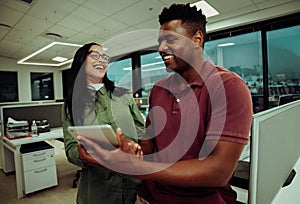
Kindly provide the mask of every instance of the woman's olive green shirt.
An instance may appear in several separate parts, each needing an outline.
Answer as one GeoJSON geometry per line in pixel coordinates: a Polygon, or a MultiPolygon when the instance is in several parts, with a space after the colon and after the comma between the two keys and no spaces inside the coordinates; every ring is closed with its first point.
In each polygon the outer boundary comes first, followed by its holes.
{"type": "MultiPolygon", "coordinates": [[[[67,119],[63,107],[62,122],[64,137],[65,152],[67,157],[70,162],[82,168],[77,195],[77,203],[84,204],[111,203],[116,204],[126,203],[130,204],[135,203],[137,191],[141,183],[141,181],[133,177],[110,171],[103,168],[90,166],[84,163],[79,157],[78,146],[77,142],[71,134],[67,131],[68,126],[71,126],[71,122],[67,119]]],[[[125,135],[131,139],[136,140],[144,134],[144,119],[140,112],[131,95],[128,93],[118,96],[112,94],[112,98],[110,98],[106,89],[103,87],[96,91],[91,91],[91,94],[95,94],[95,107],[91,108],[86,108],[85,115],[84,125],[107,124],[111,125],[114,130],[118,127],[120,127],[125,135]]]]}

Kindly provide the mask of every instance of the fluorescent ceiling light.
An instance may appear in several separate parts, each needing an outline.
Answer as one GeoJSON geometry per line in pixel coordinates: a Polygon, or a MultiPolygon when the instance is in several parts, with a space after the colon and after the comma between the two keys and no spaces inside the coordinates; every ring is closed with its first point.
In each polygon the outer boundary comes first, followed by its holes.
{"type": "Polygon", "coordinates": [[[210,17],[214,16],[219,15],[219,12],[209,4],[206,1],[202,0],[200,1],[199,1],[195,3],[191,4],[191,6],[195,6],[199,9],[201,9],[203,13],[207,18],[210,17]]]}
{"type": "Polygon", "coordinates": [[[222,43],[224,44],[219,44],[216,46],[221,47],[236,45],[233,43],[222,43]]]}
{"type": "Polygon", "coordinates": [[[68,63],[72,62],[72,59],[61,63],[44,63],[30,62],[26,62],[26,61],[35,56],[45,51],[53,46],[58,45],[62,45],[76,47],[80,47],[83,45],[70,43],[58,42],[53,42],[49,44],[33,53],[20,60],[17,62],[18,64],[33,65],[50,66],[61,66],[68,63]]]}
{"type": "Polygon", "coordinates": [[[145,67],[159,64],[163,64],[165,62],[162,61],[160,62],[158,62],[146,64],[142,65],[142,67],[145,67]]]}
{"type": "Polygon", "coordinates": [[[52,57],[52,61],[61,62],[63,62],[69,59],[67,58],[58,56],[53,58],[52,57]]]}
{"type": "Polygon", "coordinates": [[[156,67],[158,68],[153,68],[142,70],[142,72],[154,71],[158,70],[167,69],[164,67],[156,67]]]}
{"type": "Polygon", "coordinates": [[[132,67],[126,67],[122,69],[125,71],[131,71],[132,69],[132,67]]]}
{"type": "MultiPolygon", "coordinates": [[[[156,63],[151,63],[142,65],[142,67],[146,67],[154,65],[162,64],[165,62],[154,62],[156,63]]],[[[130,71],[133,69],[130,67],[126,67],[122,69],[125,71],[130,71]]]]}

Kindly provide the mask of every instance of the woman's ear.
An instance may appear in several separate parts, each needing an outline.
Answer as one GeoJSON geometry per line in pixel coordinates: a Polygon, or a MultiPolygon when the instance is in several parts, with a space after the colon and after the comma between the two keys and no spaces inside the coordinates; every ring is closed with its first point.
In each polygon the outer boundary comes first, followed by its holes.
{"type": "Polygon", "coordinates": [[[203,35],[201,31],[197,31],[194,35],[193,38],[194,44],[195,42],[195,47],[200,47],[201,49],[204,41],[203,36],[203,35]]]}

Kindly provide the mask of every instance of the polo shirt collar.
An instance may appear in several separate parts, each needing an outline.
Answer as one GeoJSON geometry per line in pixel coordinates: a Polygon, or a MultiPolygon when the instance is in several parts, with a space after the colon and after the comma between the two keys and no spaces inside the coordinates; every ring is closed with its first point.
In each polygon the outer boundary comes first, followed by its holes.
{"type": "MultiPolygon", "coordinates": [[[[205,61],[200,71],[200,73],[198,76],[190,85],[186,84],[188,88],[189,87],[203,87],[203,86],[205,82],[208,78],[214,71],[215,70],[214,67],[215,67],[211,62],[207,61],[205,61]]],[[[179,74],[175,73],[169,77],[165,82],[163,85],[164,87],[172,92],[179,92],[178,85],[178,80],[181,80],[181,76],[179,74]]]]}

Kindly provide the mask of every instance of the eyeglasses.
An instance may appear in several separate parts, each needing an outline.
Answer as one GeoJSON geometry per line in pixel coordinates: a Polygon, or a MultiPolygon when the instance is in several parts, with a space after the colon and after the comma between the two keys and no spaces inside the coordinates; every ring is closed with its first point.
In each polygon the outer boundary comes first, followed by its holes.
{"type": "Polygon", "coordinates": [[[92,59],[97,60],[101,59],[102,60],[107,63],[109,63],[110,59],[110,57],[108,55],[104,54],[100,54],[99,52],[91,50],[91,51],[88,52],[89,56],[93,57],[92,58],[92,59]]]}

